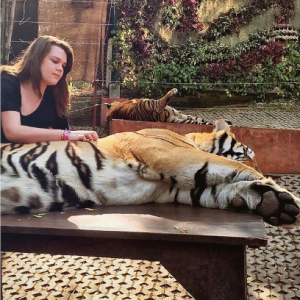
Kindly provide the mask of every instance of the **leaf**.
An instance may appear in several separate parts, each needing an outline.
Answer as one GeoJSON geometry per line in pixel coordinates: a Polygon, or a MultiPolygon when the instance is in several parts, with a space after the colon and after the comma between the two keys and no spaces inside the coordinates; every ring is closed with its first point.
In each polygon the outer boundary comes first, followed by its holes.
{"type": "Polygon", "coordinates": [[[42,216],[40,215],[33,215],[33,217],[38,218],[42,218],[42,216]]]}

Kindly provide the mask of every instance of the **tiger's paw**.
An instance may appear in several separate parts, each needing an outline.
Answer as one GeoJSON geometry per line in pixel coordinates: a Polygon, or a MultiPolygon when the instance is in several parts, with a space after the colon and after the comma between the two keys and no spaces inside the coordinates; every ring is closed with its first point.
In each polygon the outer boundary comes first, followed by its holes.
{"type": "Polygon", "coordinates": [[[261,193],[261,201],[257,206],[255,212],[256,212],[263,217],[264,221],[274,226],[278,226],[282,225],[287,224],[287,225],[295,223],[298,216],[300,212],[300,208],[295,201],[292,195],[287,192],[282,191],[278,191],[269,186],[265,186],[255,185],[253,188],[261,193]]]}
{"type": "Polygon", "coordinates": [[[170,96],[172,96],[178,93],[178,92],[177,88],[173,88],[170,92],[170,96]]]}

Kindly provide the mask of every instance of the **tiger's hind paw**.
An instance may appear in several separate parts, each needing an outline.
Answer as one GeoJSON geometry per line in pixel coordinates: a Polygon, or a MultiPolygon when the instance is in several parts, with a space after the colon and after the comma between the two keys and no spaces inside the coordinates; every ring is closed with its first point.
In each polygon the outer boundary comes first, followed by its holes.
{"type": "Polygon", "coordinates": [[[170,92],[171,92],[170,95],[171,96],[177,94],[178,92],[177,88],[173,88],[170,92]]]}
{"type": "Polygon", "coordinates": [[[271,188],[261,192],[261,201],[256,208],[256,212],[263,217],[264,221],[272,225],[277,226],[285,224],[292,224],[296,222],[296,218],[300,211],[300,207],[296,204],[294,199],[289,193],[285,192],[276,191],[271,188]]]}

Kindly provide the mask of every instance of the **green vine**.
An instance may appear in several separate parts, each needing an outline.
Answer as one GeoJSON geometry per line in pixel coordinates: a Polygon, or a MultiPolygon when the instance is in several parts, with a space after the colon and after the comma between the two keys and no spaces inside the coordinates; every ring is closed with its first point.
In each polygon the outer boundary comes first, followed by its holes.
{"type": "Polygon", "coordinates": [[[175,5],[169,5],[164,8],[162,14],[162,23],[171,29],[175,29],[179,28],[181,16],[183,15],[183,9],[182,5],[180,1],[177,1],[173,4],[175,5]]]}
{"type": "Polygon", "coordinates": [[[162,23],[171,29],[178,31],[182,33],[190,31],[194,31],[199,32],[203,30],[203,26],[199,19],[198,14],[198,8],[199,10],[201,0],[168,0],[163,4],[162,13],[162,23]]]}
{"type": "MultiPolygon", "coordinates": [[[[124,86],[128,88],[141,89],[144,94],[150,93],[154,90],[163,92],[171,87],[177,86],[181,92],[192,93],[205,90],[222,90],[227,92],[229,96],[233,93],[247,94],[252,93],[256,94],[258,98],[263,98],[270,92],[276,92],[280,97],[287,98],[299,99],[300,85],[294,82],[300,82],[300,67],[299,48],[294,42],[295,30],[291,25],[284,23],[275,23],[273,28],[260,30],[249,35],[248,40],[241,42],[235,46],[222,45],[216,40],[231,28],[233,33],[238,27],[233,25],[222,15],[207,32],[194,41],[188,38],[184,44],[171,45],[161,38],[154,28],[154,20],[159,10],[166,16],[170,14],[165,24],[176,30],[179,26],[175,16],[183,13],[181,6],[183,2],[178,0],[166,3],[156,0],[122,0],[119,5],[120,16],[118,25],[118,29],[115,33],[114,44],[117,50],[116,59],[111,66],[118,71],[124,86]],[[224,22],[228,22],[228,28],[223,29],[224,22]],[[281,35],[281,39],[276,38],[281,35]],[[282,39],[286,36],[286,40],[282,39]]],[[[244,7],[237,10],[230,10],[225,14],[231,19],[236,18],[234,25],[246,23],[253,19],[253,15],[245,16],[250,10],[244,7]]],[[[278,8],[284,2],[280,0],[267,0],[263,3],[271,2],[278,8]]],[[[282,9],[277,11],[285,11],[285,17],[281,19],[287,21],[293,12],[282,9]]],[[[286,0],[292,10],[292,0],[286,0]]]]}

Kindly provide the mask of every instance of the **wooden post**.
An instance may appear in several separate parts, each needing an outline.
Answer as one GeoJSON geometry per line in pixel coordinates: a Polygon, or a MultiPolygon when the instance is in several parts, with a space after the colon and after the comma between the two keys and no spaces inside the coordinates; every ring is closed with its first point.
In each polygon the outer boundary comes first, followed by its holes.
{"type": "Polygon", "coordinates": [[[1,63],[4,64],[8,64],[9,60],[10,47],[13,29],[15,10],[16,4],[16,0],[11,0],[9,1],[2,1],[1,4],[1,10],[2,26],[1,30],[2,32],[1,36],[2,42],[2,48],[1,63]]]}

